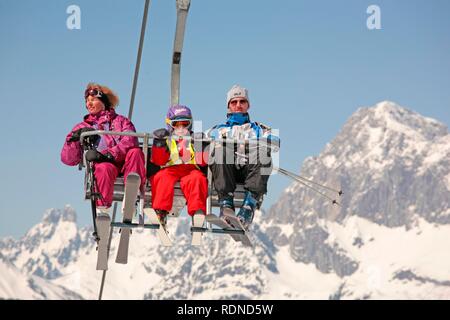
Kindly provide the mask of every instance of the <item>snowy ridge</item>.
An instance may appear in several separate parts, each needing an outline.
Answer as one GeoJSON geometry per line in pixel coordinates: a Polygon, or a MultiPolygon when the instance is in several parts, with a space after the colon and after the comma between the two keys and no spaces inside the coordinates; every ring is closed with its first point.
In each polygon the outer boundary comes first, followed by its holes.
{"type": "Polygon", "coordinates": [[[81,246],[89,243],[93,246],[89,238],[89,234],[86,230],[79,232],[76,223],[76,215],[74,209],[67,205],[63,210],[51,209],[47,210],[44,214],[43,221],[31,228],[23,238],[18,241],[10,241],[0,246],[3,252],[19,269],[23,269],[28,273],[51,279],[56,278],[62,275],[59,270],[75,258],[75,250],[81,246]]]}
{"type": "MultiPolygon", "coordinates": [[[[154,230],[134,230],[131,237],[129,263],[125,265],[114,264],[118,241],[118,232],[114,234],[104,295],[107,299],[450,299],[450,256],[448,249],[450,238],[450,140],[447,128],[438,122],[390,102],[382,102],[373,107],[358,109],[319,156],[306,159],[300,171],[301,175],[345,191],[341,208],[334,207],[301,185],[294,183],[286,189],[278,202],[267,212],[257,212],[252,226],[253,248],[242,247],[226,235],[204,235],[202,247],[190,247],[190,218],[169,219],[170,236],[175,240],[172,248],[161,247],[154,230]]],[[[41,299],[97,299],[102,273],[95,270],[96,254],[90,228],[77,228],[75,209],[67,206],[62,209],[50,209],[45,212],[42,222],[33,227],[19,240],[8,238],[0,239],[0,298],[41,299]]]]}
{"type": "Polygon", "coordinates": [[[0,253],[0,298],[9,299],[25,299],[29,300],[44,299],[82,299],[82,296],[62,286],[56,285],[42,278],[35,276],[28,276],[20,271],[19,269],[10,262],[0,253]]]}
{"type": "MultiPolygon", "coordinates": [[[[403,225],[413,222],[413,214],[418,214],[429,222],[445,224],[450,223],[449,206],[450,191],[447,177],[450,173],[450,136],[446,126],[432,119],[423,117],[391,102],[382,102],[371,108],[360,108],[348,120],[339,134],[328,144],[319,156],[306,159],[301,170],[302,175],[333,186],[342,187],[346,192],[342,200],[343,208],[335,217],[341,221],[349,214],[355,214],[390,227],[403,225]],[[414,212],[407,209],[412,206],[416,208],[414,212]]],[[[316,212],[320,219],[331,213],[322,200],[298,184],[293,184],[274,209],[284,211],[282,207],[298,208],[302,205],[302,211],[316,212]],[[290,198],[302,198],[301,202],[290,198]]],[[[284,217],[286,222],[296,217],[292,214],[284,217]]],[[[277,221],[282,218],[271,217],[277,221]]]]}

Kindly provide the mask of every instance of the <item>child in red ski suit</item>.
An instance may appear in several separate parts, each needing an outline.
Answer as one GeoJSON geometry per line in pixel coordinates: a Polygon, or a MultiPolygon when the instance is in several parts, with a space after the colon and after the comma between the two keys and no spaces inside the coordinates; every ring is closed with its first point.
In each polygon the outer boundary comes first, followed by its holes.
{"type": "MultiPolygon", "coordinates": [[[[194,142],[186,137],[193,137],[192,126],[192,115],[191,111],[188,107],[180,105],[173,105],[169,110],[166,117],[167,129],[162,128],[154,131],[154,137],[151,155],[151,162],[162,167],[155,175],[150,177],[152,192],[152,206],[155,210],[162,224],[166,224],[167,214],[172,210],[175,183],[179,181],[183,193],[187,202],[187,209],[188,213],[194,220],[198,219],[200,225],[202,225],[206,211],[206,202],[208,191],[207,180],[205,175],[199,168],[207,166],[206,156],[204,150],[194,150],[194,142]]],[[[204,149],[200,147],[197,149],[204,149]]]]}

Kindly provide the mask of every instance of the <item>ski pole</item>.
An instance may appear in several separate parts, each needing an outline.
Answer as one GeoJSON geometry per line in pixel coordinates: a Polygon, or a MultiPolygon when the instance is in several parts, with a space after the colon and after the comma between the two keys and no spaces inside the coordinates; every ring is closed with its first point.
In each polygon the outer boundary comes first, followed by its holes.
{"type": "Polygon", "coordinates": [[[282,170],[284,171],[277,171],[279,172],[286,176],[303,185],[307,187],[326,198],[327,199],[333,203],[331,204],[335,204],[339,206],[341,205],[337,202],[337,200],[330,197],[324,193],[317,189],[309,185],[300,179],[299,179],[296,177],[291,175],[290,172],[286,171],[282,170]]]}
{"type": "Polygon", "coordinates": [[[340,197],[343,193],[343,191],[332,188],[318,183],[312,180],[308,179],[296,174],[282,168],[276,167],[274,167],[274,170],[279,172],[291,175],[296,178],[313,184],[328,190],[338,193],[338,194],[340,197]]]}
{"type": "MultiPolygon", "coordinates": [[[[86,161],[86,165],[88,173],[89,173],[90,187],[90,191],[91,207],[93,222],[94,231],[92,235],[96,239],[94,240],[98,243],[100,239],[98,235],[96,221],[97,214],[96,213],[96,197],[99,195],[96,193],[95,186],[96,184],[93,165],[90,161],[86,161]]],[[[84,140],[83,144],[85,148],[85,150],[95,150],[95,145],[93,140],[88,136],[86,140],[84,140]]]]}
{"type": "Polygon", "coordinates": [[[94,231],[92,235],[94,236],[96,242],[98,243],[100,239],[99,239],[97,231],[96,218],[96,213],[95,192],[95,186],[94,188],[95,182],[94,178],[95,179],[93,171],[93,167],[91,163],[87,160],[87,169],[89,173],[89,179],[91,182],[90,188],[91,194],[90,196],[91,200],[91,206],[93,222],[94,231]]]}

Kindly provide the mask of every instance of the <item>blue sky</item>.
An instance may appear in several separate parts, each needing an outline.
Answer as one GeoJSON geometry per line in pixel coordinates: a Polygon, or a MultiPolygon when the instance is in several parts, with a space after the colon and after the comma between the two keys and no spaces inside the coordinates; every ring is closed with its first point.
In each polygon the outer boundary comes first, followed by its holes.
{"type": "MultiPolygon", "coordinates": [[[[446,0],[373,0],[311,1],[295,0],[273,1],[236,1],[192,0],[182,57],[181,102],[191,107],[197,120],[202,120],[205,129],[224,120],[226,111],[226,92],[236,82],[249,89],[251,102],[250,117],[279,129],[282,142],[280,166],[297,173],[305,157],[319,154],[326,143],[334,137],[352,113],[360,106],[370,106],[383,100],[391,100],[448,125],[450,121],[450,2],[446,0]],[[367,6],[377,4],[381,10],[381,30],[369,30],[366,26],[367,6]]],[[[3,173],[0,188],[0,236],[20,236],[41,219],[45,209],[70,204],[77,210],[79,225],[90,224],[89,203],[83,201],[83,174],[74,167],[64,166],[60,161],[60,152],[65,135],[84,115],[83,91],[89,80],[108,85],[120,95],[121,103],[117,111],[127,116],[144,1],[78,0],[17,1],[1,0],[0,5],[0,90],[2,153],[0,163],[3,173]],[[66,26],[67,8],[71,3],[81,7],[81,30],[68,30],[66,26]]],[[[175,1],[155,1],[151,3],[133,119],[138,131],[150,131],[163,126],[163,119],[169,103],[171,55],[175,25],[175,1]]],[[[282,176],[273,176],[269,184],[269,193],[263,206],[267,209],[291,182],[282,176]]]]}

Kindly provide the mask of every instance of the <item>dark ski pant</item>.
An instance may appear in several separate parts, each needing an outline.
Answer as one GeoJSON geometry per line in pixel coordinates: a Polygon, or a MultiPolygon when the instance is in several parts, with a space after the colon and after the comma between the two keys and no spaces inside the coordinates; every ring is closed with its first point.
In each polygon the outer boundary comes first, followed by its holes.
{"type": "Polygon", "coordinates": [[[270,158],[260,159],[257,151],[247,153],[248,159],[246,162],[242,162],[235,154],[235,148],[230,149],[230,147],[216,146],[215,148],[210,166],[212,173],[214,186],[219,196],[219,200],[228,196],[235,191],[237,183],[244,183],[244,189],[251,192],[259,199],[262,195],[267,193],[267,185],[270,175],[272,164],[270,158]]]}

